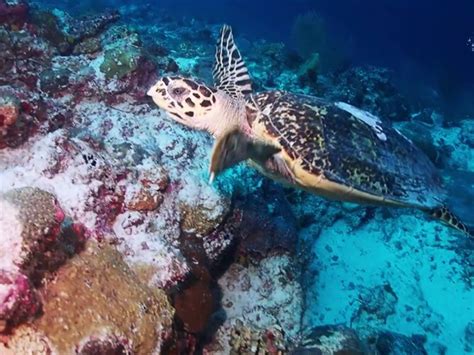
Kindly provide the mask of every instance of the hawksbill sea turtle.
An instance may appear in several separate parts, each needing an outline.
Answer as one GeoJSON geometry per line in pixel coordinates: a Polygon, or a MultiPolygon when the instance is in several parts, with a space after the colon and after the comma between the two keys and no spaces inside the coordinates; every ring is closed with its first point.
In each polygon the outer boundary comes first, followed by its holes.
{"type": "Polygon", "coordinates": [[[270,178],[333,200],[380,205],[417,208],[472,237],[472,232],[444,205],[445,195],[438,172],[426,155],[384,119],[343,102],[331,102],[321,98],[280,91],[253,93],[251,79],[243,59],[234,41],[231,27],[224,25],[221,29],[217,45],[213,73],[214,87],[193,79],[175,76],[163,77],[149,89],[148,94],[158,106],[166,111],[176,121],[191,128],[209,131],[216,139],[210,161],[210,180],[223,171],[242,161],[248,161],[262,173],[270,178]]]}

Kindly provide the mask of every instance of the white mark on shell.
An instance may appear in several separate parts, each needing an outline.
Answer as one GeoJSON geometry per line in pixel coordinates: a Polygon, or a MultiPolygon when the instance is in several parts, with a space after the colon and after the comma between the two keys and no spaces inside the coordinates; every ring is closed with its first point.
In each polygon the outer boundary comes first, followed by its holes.
{"type": "Polygon", "coordinates": [[[339,108],[351,114],[358,119],[362,121],[371,127],[375,132],[378,138],[386,142],[387,137],[383,131],[380,119],[376,116],[368,112],[355,107],[349,104],[342,102],[336,102],[335,105],[339,108]]]}

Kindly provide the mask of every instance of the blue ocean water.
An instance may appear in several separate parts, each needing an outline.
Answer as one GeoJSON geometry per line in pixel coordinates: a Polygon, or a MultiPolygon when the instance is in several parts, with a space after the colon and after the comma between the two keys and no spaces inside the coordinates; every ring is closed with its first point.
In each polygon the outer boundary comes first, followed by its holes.
{"type": "MultiPolygon", "coordinates": [[[[153,265],[150,286],[165,290],[176,312],[173,324],[161,332],[169,336],[158,351],[165,354],[332,354],[474,354],[474,242],[468,236],[417,210],[334,202],[275,181],[240,163],[209,184],[208,160],[214,140],[210,135],[179,124],[160,110],[145,93],[162,77],[193,77],[212,87],[215,46],[222,24],[230,25],[256,92],[281,90],[350,104],[371,113],[360,118],[366,123],[376,116],[391,124],[425,155],[440,175],[447,193],[444,202],[467,227],[474,228],[474,2],[465,0],[454,2],[419,0],[340,1],[318,0],[273,1],[225,0],[168,0],[143,2],[122,0],[44,1],[0,1],[0,92],[0,145],[14,158],[1,160],[2,191],[23,185],[56,186],[56,197],[74,221],[83,225],[97,241],[109,240],[131,265],[153,265]],[[8,123],[7,111],[1,111],[11,103],[30,120],[18,125],[8,123]],[[74,157],[62,158],[76,149],[83,150],[85,164],[99,167],[92,179],[74,157]],[[38,148],[65,144],[54,165],[48,152],[23,159],[38,148]],[[19,4],[27,4],[28,12],[5,12],[19,4]],[[141,189],[156,189],[157,195],[140,195],[141,189]],[[158,179],[163,170],[169,177],[158,179]]],[[[109,338],[94,351],[117,350],[109,338]]],[[[348,131],[341,130],[340,140],[349,140],[348,131]]],[[[142,353],[139,346],[129,352],[142,353]]],[[[114,339],[123,335],[106,333],[114,339]]]]}
{"type": "MultiPolygon", "coordinates": [[[[408,90],[414,85],[413,80],[430,85],[440,96],[439,100],[449,109],[458,110],[465,114],[472,110],[474,76],[472,43],[474,34],[472,19],[474,4],[468,1],[453,2],[420,0],[416,1],[378,1],[362,2],[354,0],[342,1],[315,0],[275,1],[271,5],[264,1],[237,0],[211,1],[164,0],[157,2],[148,2],[146,10],[147,20],[164,12],[176,18],[193,18],[216,24],[231,23],[238,32],[253,40],[260,38],[278,42],[283,42],[291,48],[295,47],[292,35],[292,27],[297,16],[306,12],[315,11],[323,17],[332,45],[348,53],[352,62],[358,64],[372,64],[390,67],[396,71],[401,84],[408,90]]],[[[67,2],[62,1],[40,2],[46,6],[56,6],[78,14],[82,14],[130,5],[134,5],[134,1],[102,1],[89,1],[67,2]]]]}

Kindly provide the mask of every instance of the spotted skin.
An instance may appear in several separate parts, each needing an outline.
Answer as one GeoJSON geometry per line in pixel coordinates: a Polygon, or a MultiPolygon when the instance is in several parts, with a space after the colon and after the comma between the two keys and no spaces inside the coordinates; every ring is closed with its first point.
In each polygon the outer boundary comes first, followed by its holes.
{"type": "Polygon", "coordinates": [[[434,218],[440,220],[456,229],[473,238],[474,238],[474,232],[467,227],[466,225],[461,222],[459,218],[452,213],[446,206],[439,206],[441,207],[434,208],[427,212],[434,218]]]}
{"type": "Polygon", "coordinates": [[[379,138],[375,130],[366,123],[333,103],[315,97],[298,95],[277,91],[253,95],[250,101],[259,112],[256,117],[257,123],[263,125],[267,134],[278,142],[291,159],[299,164],[304,171],[342,185],[349,186],[357,190],[404,204],[426,208],[436,208],[444,198],[441,181],[434,167],[425,155],[385,121],[379,122],[384,133],[387,137],[386,141],[379,138]]]}
{"type": "Polygon", "coordinates": [[[158,98],[161,106],[167,110],[167,112],[181,122],[194,118],[195,116],[204,115],[212,109],[212,104],[216,102],[215,89],[208,87],[204,84],[198,81],[186,78],[171,76],[173,77],[163,77],[152,87],[148,93],[150,96],[158,98]]]}

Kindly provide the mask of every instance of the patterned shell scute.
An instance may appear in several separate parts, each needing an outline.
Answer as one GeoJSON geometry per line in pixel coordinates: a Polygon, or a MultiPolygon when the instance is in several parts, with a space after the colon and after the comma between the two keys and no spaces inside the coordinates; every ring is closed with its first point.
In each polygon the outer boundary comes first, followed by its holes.
{"type": "Polygon", "coordinates": [[[440,179],[434,166],[424,154],[386,121],[344,103],[332,103],[316,97],[277,92],[257,94],[252,98],[261,111],[261,119],[265,125],[266,131],[280,143],[291,158],[298,161],[304,170],[316,175],[322,175],[329,180],[367,193],[403,203],[426,207],[438,206],[444,197],[440,179]]]}

